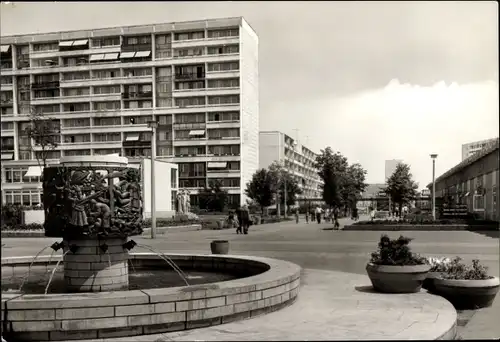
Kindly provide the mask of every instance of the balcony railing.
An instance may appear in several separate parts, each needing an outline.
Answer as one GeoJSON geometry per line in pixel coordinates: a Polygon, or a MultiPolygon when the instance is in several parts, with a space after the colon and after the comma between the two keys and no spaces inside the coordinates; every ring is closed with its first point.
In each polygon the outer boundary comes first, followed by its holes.
{"type": "Polygon", "coordinates": [[[211,140],[225,140],[240,139],[240,136],[209,136],[208,139],[211,140]]]}
{"type": "Polygon", "coordinates": [[[174,128],[179,130],[181,129],[185,130],[190,129],[203,129],[207,126],[206,125],[203,121],[203,123],[174,123],[173,126],[174,128]]]}
{"type": "Polygon", "coordinates": [[[152,49],[152,45],[151,43],[143,44],[125,44],[125,43],[121,45],[121,52],[127,52],[146,51],[151,51],[152,49]]]}
{"type": "Polygon", "coordinates": [[[125,99],[152,99],[153,95],[152,91],[147,91],[149,92],[126,92],[122,93],[122,98],[125,99]]]}
{"type": "Polygon", "coordinates": [[[13,105],[13,100],[11,99],[5,99],[0,100],[0,105],[3,106],[9,106],[13,105]]]}
{"type": "Polygon", "coordinates": [[[33,83],[32,82],[31,87],[33,90],[44,89],[50,89],[59,88],[60,86],[59,81],[49,81],[47,82],[41,82],[33,83]]]}
{"type": "Polygon", "coordinates": [[[175,76],[175,81],[197,80],[198,80],[206,78],[205,77],[205,72],[203,72],[205,71],[201,72],[181,73],[176,73],[175,76]]]}

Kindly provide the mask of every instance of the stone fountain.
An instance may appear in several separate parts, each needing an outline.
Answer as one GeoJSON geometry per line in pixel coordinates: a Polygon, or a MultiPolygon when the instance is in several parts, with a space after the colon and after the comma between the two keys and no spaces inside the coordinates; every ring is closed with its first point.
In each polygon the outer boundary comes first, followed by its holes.
{"type": "Polygon", "coordinates": [[[93,156],[91,157],[69,157],[61,158],[60,165],[44,168],[43,199],[45,211],[45,235],[49,237],[63,237],[63,243],[57,247],[64,248],[63,258],[66,287],[68,292],[95,292],[128,289],[128,252],[134,244],[127,244],[127,237],[142,234],[143,209],[142,204],[140,170],[128,167],[128,158],[113,156],[93,156]]]}

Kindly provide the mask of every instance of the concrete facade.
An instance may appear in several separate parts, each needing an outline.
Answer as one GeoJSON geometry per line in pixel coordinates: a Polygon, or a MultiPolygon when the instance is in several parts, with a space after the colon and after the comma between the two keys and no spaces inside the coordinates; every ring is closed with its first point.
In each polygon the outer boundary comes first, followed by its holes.
{"type": "Polygon", "coordinates": [[[496,141],[497,140],[495,138],[483,140],[467,143],[462,145],[462,161],[470,157],[484,148],[491,144],[494,144],[496,141]]]}
{"type": "Polygon", "coordinates": [[[385,182],[394,172],[398,164],[403,162],[403,160],[395,159],[391,160],[386,160],[385,163],[385,182]]]}
{"type": "Polygon", "coordinates": [[[303,194],[298,198],[321,198],[321,181],[314,166],[317,154],[313,152],[308,148],[302,145],[297,141],[284,133],[276,131],[261,131],[259,135],[259,168],[267,168],[275,161],[281,162],[285,168],[295,179],[303,190],[303,194]]]}
{"type": "MultiPolygon", "coordinates": [[[[488,146],[460,163],[436,179],[436,198],[449,199],[454,203],[466,204],[469,211],[479,214],[483,218],[496,221],[500,221],[500,211],[498,199],[498,184],[500,183],[499,162],[499,141],[497,138],[495,143],[488,146]]],[[[427,186],[432,192],[432,183],[427,186]]]]}
{"type": "Polygon", "coordinates": [[[179,188],[190,190],[192,206],[198,203],[197,194],[204,186],[217,179],[228,192],[230,204],[239,205],[245,201],[242,194],[246,183],[258,164],[259,89],[258,56],[258,36],[242,17],[196,21],[2,37],[1,69],[2,175],[2,202],[32,205],[40,203],[41,185],[38,178],[26,176],[29,167],[38,165],[25,133],[31,109],[55,120],[58,133],[59,146],[48,154],[48,163],[57,163],[58,158],[67,156],[105,155],[117,153],[130,159],[141,159],[150,155],[151,143],[151,129],[146,125],[149,120],[159,121],[156,157],[179,165],[179,188]]]}

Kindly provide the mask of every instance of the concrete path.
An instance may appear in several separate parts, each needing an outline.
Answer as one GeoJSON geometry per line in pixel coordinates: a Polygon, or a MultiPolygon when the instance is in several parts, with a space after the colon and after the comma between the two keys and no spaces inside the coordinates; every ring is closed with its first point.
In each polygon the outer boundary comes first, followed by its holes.
{"type": "MultiPolygon", "coordinates": [[[[296,263],[305,269],[318,269],[330,271],[346,272],[366,276],[365,266],[370,254],[374,250],[382,232],[364,231],[342,231],[322,230],[333,226],[330,224],[306,223],[302,220],[298,225],[293,222],[252,226],[249,235],[237,235],[235,230],[175,232],[160,236],[155,241],[147,237],[133,237],[137,242],[151,246],[155,249],[164,252],[173,252],[210,253],[209,241],[217,239],[226,239],[230,241],[230,254],[262,256],[281,259],[296,263]]],[[[467,231],[440,232],[424,232],[410,231],[403,234],[415,239],[411,243],[413,251],[424,255],[453,257],[458,255],[468,262],[476,258],[489,267],[489,272],[495,276],[499,276],[499,236],[490,236],[467,231]]],[[[460,334],[465,338],[495,338],[500,336],[500,325],[496,322],[500,314],[500,298],[497,298],[491,308],[469,312],[459,313],[463,324],[468,323],[463,327],[459,327],[460,334]]],[[[2,257],[35,255],[44,247],[62,239],[51,238],[2,238],[2,257]]],[[[401,232],[386,232],[391,237],[398,237],[401,232]]],[[[352,221],[349,219],[341,219],[341,225],[352,221]]],[[[136,248],[133,252],[142,252],[146,250],[136,248]]],[[[51,254],[49,249],[41,254],[51,254]]]]}
{"type": "Polygon", "coordinates": [[[86,342],[165,341],[257,341],[271,340],[275,341],[320,340],[395,340],[406,339],[433,340],[443,338],[449,339],[454,337],[456,317],[456,312],[449,302],[439,297],[422,292],[415,294],[383,294],[372,292],[369,277],[333,271],[304,270],[299,298],[294,304],[276,312],[249,319],[206,328],[161,334],[122,338],[81,340],[86,342]]]}

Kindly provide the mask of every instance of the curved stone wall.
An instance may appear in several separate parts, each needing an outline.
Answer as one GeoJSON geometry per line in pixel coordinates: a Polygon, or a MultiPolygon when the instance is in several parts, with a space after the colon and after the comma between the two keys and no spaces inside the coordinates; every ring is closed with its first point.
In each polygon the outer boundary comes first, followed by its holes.
{"type": "MultiPolygon", "coordinates": [[[[223,271],[250,273],[255,275],[234,280],[203,285],[143,290],[70,294],[26,295],[2,293],[2,316],[4,336],[20,341],[55,341],[60,340],[105,338],[158,333],[204,327],[248,318],[276,310],[293,302],[299,293],[301,268],[293,263],[269,258],[219,255],[194,255],[168,254],[181,269],[189,269],[223,271]]],[[[129,255],[135,267],[169,267],[158,255],[144,253],[129,255]]],[[[6,272],[16,272],[16,267],[29,265],[32,257],[2,258],[2,269],[6,272]]],[[[48,263],[50,257],[42,256],[37,259],[36,265],[42,266],[48,263]]],[[[51,263],[57,262],[57,257],[51,263]]]]}

